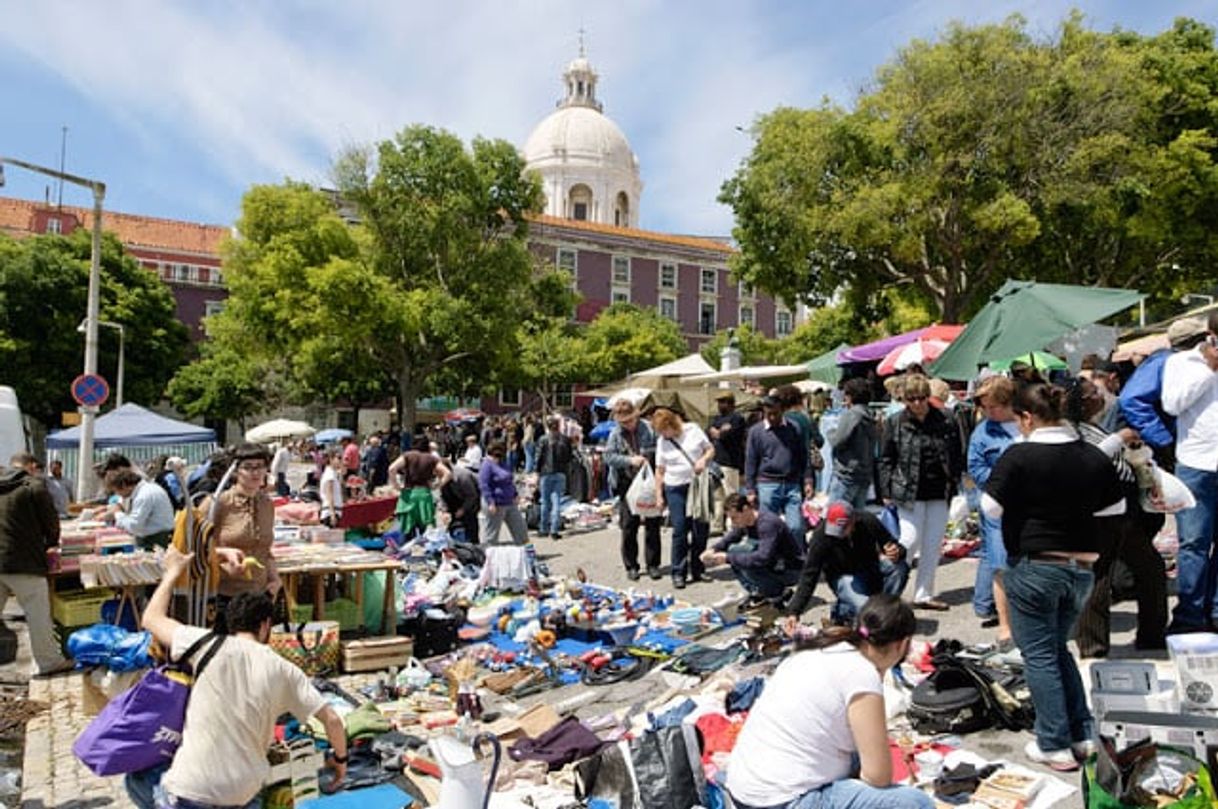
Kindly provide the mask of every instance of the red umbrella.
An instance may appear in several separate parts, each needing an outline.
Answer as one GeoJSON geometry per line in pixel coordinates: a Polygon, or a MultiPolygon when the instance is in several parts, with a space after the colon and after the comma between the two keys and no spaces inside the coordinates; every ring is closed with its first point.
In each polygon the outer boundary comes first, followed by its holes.
{"type": "Polygon", "coordinates": [[[472,408],[458,408],[447,412],[444,416],[445,421],[451,423],[456,423],[468,421],[475,421],[485,416],[480,410],[472,408]]]}
{"type": "Polygon", "coordinates": [[[912,366],[920,366],[924,368],[936,359],[949,345],[950,341],[938,339],[927,339],[923,338],[894,349],[885,356],[877,368],[877,374],[883,376],[906,370],[912,366]]]}

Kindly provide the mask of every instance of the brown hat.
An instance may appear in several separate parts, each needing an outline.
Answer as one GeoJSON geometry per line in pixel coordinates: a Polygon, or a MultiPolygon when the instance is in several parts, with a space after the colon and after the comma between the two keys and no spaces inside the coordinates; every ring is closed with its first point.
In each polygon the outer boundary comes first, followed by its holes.
{"type": "Polygon", "coordinates": [[[1190,317],[1177,320],[1170,325],[1167,331],[1167,338],[1172,347],[1178,347],[1187,345],[1207,332],[1207,325],[1202,319],[1190,317]]]}
{"type": "Polygon", "coordinates": [[[727,401],[734,402],[735,400],[734,393],[730,390],[725,389],[718,392],[714,397],[715,401],[727,401]]]}

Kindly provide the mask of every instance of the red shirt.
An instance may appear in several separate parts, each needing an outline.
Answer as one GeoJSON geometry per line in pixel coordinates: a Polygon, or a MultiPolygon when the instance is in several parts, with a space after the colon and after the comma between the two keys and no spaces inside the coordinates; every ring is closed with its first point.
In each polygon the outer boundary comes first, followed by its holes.
{"type": "Polygon", "coordinates": [[[358,445],[353,441],[348,443],[343,452],[343,462],[349,473],[358,473],[360,462],[360,454],[358,445]]]}

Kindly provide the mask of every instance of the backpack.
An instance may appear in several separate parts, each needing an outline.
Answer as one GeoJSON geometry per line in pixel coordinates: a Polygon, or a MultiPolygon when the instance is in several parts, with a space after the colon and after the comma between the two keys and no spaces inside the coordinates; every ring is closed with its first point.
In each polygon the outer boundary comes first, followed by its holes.
{"type": "Polygon", "coordinates": [[[928,734],[973,732],[996,725],[1009,730],[1026,730],[1032,727],[1034,716],[1030,692],[1022,676],[987,669],[971,661],[964,660],[949,652],[941,652],[932,659],[936,670],[913,689],[907,714],[915,731],[928,734]]]}

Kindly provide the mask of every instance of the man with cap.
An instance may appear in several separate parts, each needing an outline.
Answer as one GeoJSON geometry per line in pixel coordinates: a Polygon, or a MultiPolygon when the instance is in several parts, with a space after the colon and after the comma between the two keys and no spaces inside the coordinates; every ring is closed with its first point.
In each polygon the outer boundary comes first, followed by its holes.
{"type": "Polygon", "coordinates": [[[745,442],[747,434],[747,423],[743,416],[737,412],[734,394],[729,390],[722,390],[715,396],[718,412],[710,421],[707,432],[715,450],[714,460],[723,473],[722,484],[716,492],[714,513],[711,529],[711,534],[722,534],[725,528],[724,500],[727,496],[740,491],[740,479],[745,460],[745,442]]]}
{"type": "Polygon", "coordinates": [[[788,526],[802,544],[805,530],[801,509],[803,496],[812,497],[814,490],[807,445],[803,443],[798,429],[784,418],[784,408],[779,400],[770,395],[761,399],[765,418],[750,428],[746,442],[745,461],[745,488],[752,502],[763,510],[783,515],[788,526]]]}
{"type": "Polygon", "coordinates": [[[1207,631],[1218,619],[1214,612],[1214,591],[1218,562],[1214,557],[1213,538],[1218,511],[1218,335],[1218,313],[1211,313],[1204,338],[1192,348],[1174,353],[1163,364],[1162,409],[1177,419],[1175,475],[1193,492],[1197,505],[1176,514],[1178,541],[1178,599],[1168,633],[1207,631]]]}
{"type": "Polygon", "coordinates": [[[733,529],[713,546],[702,553],[701,558],[707,566],[729,564],[737,580],[750,595],[762,599],[774,599],[780,597],[785,589],[795,585],[803,567],[802,545],[779,516],[769,512],[759,511],[741,494],[734,492],[726,498],[724,507],[733,529]]]}
{"type": "Polygon", "coordinates": [[[865,510],[856,510],[848,503],[837,501],[827,507],[824,518],[813,533],[796,593],[787,605],[785,628],[793,632],[807,606],[822,575],[838,597],[831,611],[832,620],[839,623],[851,621],[870,596],[880,593],[899,595],[907,583],[909,570],[904,548],[888,531],[876,516],[865,510]]]}

